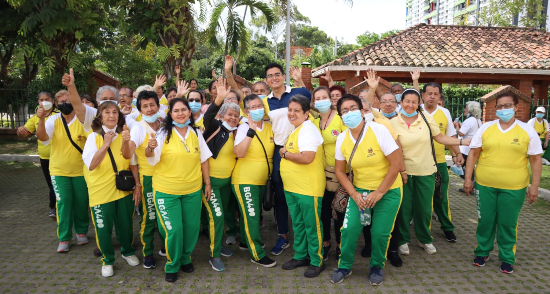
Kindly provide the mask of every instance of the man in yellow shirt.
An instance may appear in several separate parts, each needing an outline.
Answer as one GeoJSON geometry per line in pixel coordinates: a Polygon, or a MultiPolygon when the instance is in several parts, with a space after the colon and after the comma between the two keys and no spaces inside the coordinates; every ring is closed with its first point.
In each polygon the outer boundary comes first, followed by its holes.
{"type": "MultiPolygon", "coordinates": [[[[38,140],[38,151],[42,170],[49,188],[49,205],[50,209],[49,216],[55,219],[56,215],[56,199],[52,184],[49,170],[50,154],[51,147],[43,144],[42,141],[38,140]]],[[[54,104],[53,94],[48,91],[41,91],[38,95],[38,103],[43,106],[46,111],[46,120],[59,112],[59,111],[54,104]]],[[[18,128],[17,133],[18,137],[25,138],[30,136],[36,132],[39,120],[38,116],[35,115],[29,119],[25,125],[18,128]]]]}

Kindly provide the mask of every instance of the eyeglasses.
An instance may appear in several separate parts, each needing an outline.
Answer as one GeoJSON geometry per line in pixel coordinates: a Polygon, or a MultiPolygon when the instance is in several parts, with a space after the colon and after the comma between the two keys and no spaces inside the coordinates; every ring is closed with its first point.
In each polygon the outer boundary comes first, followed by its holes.
{"type": "Polygon", "coordinates": [[[228,97],[224,99],[224,102],[229,102],[233,101],[237,102],[239,100],[235,97],[228,97]]]}
{"type": "Polygon", "coordinates": [[[253,106],[249,106],[248,109],[251,110],[263,109],[265,107],[262,105],[255,105],[253,106]]]}
{"type": "Polygon", "coordinates": [[[516,105],[513,103],[508,103],[504,104],[500,104],[495,106],[496,109],[499,110],[504,109],[508,109],[513,107],[516,105]]]}
{"type": "Polygon", "coordinates": [[[188,99],[188,102],[195,102],[200,103],[201,101],[202,100],[198,98],[194,99],[190,98],[192,99],[188,99]]]}
{"type": "Polygon", "coordinates": [[[352,107],[348,110],[347,108],[341,109],[341,112],[342,116],[346,114],[351,111],[355,111],[360,109],[359,108],[358,106],[354,106],[352,107]]]}
{"type": "Polygon", "coordinates": [[[275,74],[271,74],[266,76],[267,79],[271,79],[275,77],[278,78],[282,77],[283,74],[281,73],[277,73],[275,74]]]}
{"type": "Polygon", "coordinates": [[[190,150],[188,146],[185,141],[181,140],[181,143],[185,144],[184,145],[184,147],[188,154],[189,152],[190,154],[190,150]]]}
{"type": "Polygon", "coordinates": [[[385,101],[380,101],[380,104],[393,104],[397,103],[396,101],[384,100],[385,101]]]}

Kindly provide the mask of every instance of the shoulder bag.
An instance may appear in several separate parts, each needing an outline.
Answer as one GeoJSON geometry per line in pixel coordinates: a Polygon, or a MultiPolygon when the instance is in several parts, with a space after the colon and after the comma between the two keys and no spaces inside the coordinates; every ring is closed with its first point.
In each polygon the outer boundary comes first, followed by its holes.
{"type": "Polygon", "coordinates": [[[108,151],[108,153],[111,161],[114,172],[115,172],[116,186],[117,189],[123,191],[133,191],[135,187],[135,180],[133,175],[131,171],[129,170],[124,170],[118,171],[117,169],[115,160],[111,150],[109,146],[108,151]]]}
{"type": "MultiPolygon", "coordinates": [[[[337,220],[337,216],[336,212],[345,213],[348,205],[350,194],[340,185],[337,190],[333,201],[331,205],[333,212],[333,218],[337,220]]],[[[365,121],[360,133],[356,141],[353,149],[348,160],[348,164],[350,172],[348,178],[353,185],[353,172],[351,167],[351,163],[354,156],[356,150],[358,146],[367,123],[365,121]]]]}
{"type": "Polygon", "coordinates": [[[82,155],[83,151],[73,140],[71,136],[71,134],[68,127],[66,120],[63,115],[60,115],[66,132],[69,140],[74,147],[75,147],[82,155]]]}
{"type": "Polygon", "coordinates": [[[422,109],[419,113],[423,119],[427,126],[429,131],[432,154],[434,162],[435,168],[436,166],[435,181],[435,187],[434,191],[438,193],[440,198],[442,199],[443,198],[443,194],[441,192],[441,175],[437,169],[437,162],[435,152],[431,128],[424,115],[422,111],[422,109]]]}

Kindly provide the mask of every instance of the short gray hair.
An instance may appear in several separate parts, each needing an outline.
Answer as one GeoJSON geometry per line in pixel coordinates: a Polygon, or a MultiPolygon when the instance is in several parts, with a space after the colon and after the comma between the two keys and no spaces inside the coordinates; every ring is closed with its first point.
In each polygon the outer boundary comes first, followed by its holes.
{"type": "Polygon", "coordinates": [[[372,109],[371,105],[366,99],[362,98],[360,98],[361,102],[366,104],[371,111],[372,111],[372,109]]]}
{"type": "Polygon", "coordinates": [[[233,110],[237,112],[238,113],[240,113],[240,106],[235,103],[231,102],[229,103],[224,103],[221,107],[218,113],[219,113],[222,118],[225,114],[226,114],[228,110],[233,110]]]}
{"type": "Polygon", "coordinates": [[[466,109],[467,109],[469,114],[474,117],[478,119],[481,119],[481,107],[479,102],[475,101],[468,101],[466,104],[466,109]]]}
{"type": "Polygon", "coordinates": [[[384,96],[388,95],[392,96],[392,97],[397,103],[397,100],[395,96],[396,95],[394,95],[390,92],[385,92],[387,93],[383,93],[380,97],[380,102],[384,96]]]}
{"type": "Polygon", "coordinates": [[[107,91],[111,91],[113,92],[115,96],[117,101],[119,100],[119,93],[117,89],[115,87],[105,85],[107,86],[103,86],[98,89],[96,95],[96,99],[99,103],[100,99],[101,95],[102,97],[103,92],[107,91]]]}

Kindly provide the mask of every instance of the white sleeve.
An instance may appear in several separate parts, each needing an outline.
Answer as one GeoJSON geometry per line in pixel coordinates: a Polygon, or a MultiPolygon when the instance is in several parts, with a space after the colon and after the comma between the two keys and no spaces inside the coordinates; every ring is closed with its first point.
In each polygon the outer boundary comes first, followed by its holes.
{"type": "Polygon", "coordinates": [[[350,130],[345,130],[345,131],[339,134],[335,145],[335,159],[338,160],[342,161],[346,161],[346,159],[343,155],[341,151],[341,147],[345,138],[345,137],[349,131],[350,130]]]}
{"type": "Polygon", "coordinates": [[[85,107],[85,117],[84,122],[82,122],[83,127],[85,131],[85,132],[89,132],[91,130],[91,126],[92,122],[95,117],[97,113],[97,109],[90,107],[84,104],[83,104],[85,107]]]}
{"type": "Polygon", "coordinates": [[[138,162],[137,155],[134,153],[131,158],[130,163],[130,165],[138,165],[138,162]]]}
{"type": "Polygon", "coordinates": [[[147,157],[147,159],[148,163],[152,166],[154,166],[160,161],[162,149],[166,136],[166,132],[158,132],[155,137],[157,141],[157,146],[154,150],[154,156],[152,157],[147,157]]]}
{"type": "MultiPolygon", "coordinates": [[[[139,124],[132,115],[132,114],[125,116],[125,122],[129,130],[133,130],[131,129],[135,127],[135,126],[139,124]]],[[[139,115],[139,112],[138,113],[139,115]]]]}
{"type": "Polygon", "coordinates": [[[469,132],[472,127],[473,123],[477,123],[477,119],[472,117],[466,119],[463,123],[459,131],[461,133],[465,135],[469,132]]]}
{"type": "Polygon", "coordinates": [[[48,140],[46,141],[42,141],[42,142],[45,146],[49,145],[50,142],[54,135],[55,129],[55,122],[59,117],[61,115],[56,115],[55,117],[51,117],[51,118],[45,121],[45,130],[48,136],[48,140]]]}
{"type": "Polygon", "coordinates": [[[130,118],[134,120],[136,120],[140,113],[137,109],[132,108],[132,112],[130,114],[126,115],[126,118],[128,124],[128,118],[130,118]]]}
{"type": "Polygon", "coordinates": [[[130,141],[134,142],[136,146],[136,148],[142,145],[145,138],[145,131],[142,126],[139,123],[132,128],[131,127],[130,133],[130,137],[131,135],[130,141]]]}
{"type": "Polygon", "coordinates": [[[200,154],[201,159],[201,163],[203,163],[207,160],[212,156],[212,154],[204,139],[202,132],[198,131],[197,134],[199,142],[200,154]]]}
{"type": "Polygon", "coordinates": [[[369,123],[369,125],[373,130],[376,137],[379,145],[381,149],[385,156],[389,155],[399,148],[397,144],[393,138],[391,134],[387,128],[379,124],[375,123],[369,123]]]}
{"type": "Polygon", "coordinates": [[[448,122],[446,133],[447,136],[453,136],[457,135],[457,132],[454,126],[452,117],[448,109],[444,108],[442,108],[447,118],[448,122]]]}
{"type": "Polygon", "coordinates": [[[94,156],[98,151],[96,140],[97,133],[93,132],[87,137],[87,139],[83,150],[82,157],[83,161],[87,168],[89,169],[94,156]]]}
{"type": "Polygon", "coordinates": [[[249,127],[250,126],[246,123],[243,123],[238,127],[234,142],[234,146],[236,146],[238,145],[246,138],[249,127]]]}
{"type": "Polygon", "coordinates": [[[300,152],[307,151],[317,152],[319,146],[323,143],[323,139],[318,129],[311,123],[308,123],[303,126],[298,135],[298,148],[300,152]]]}
{"type": "Polygon", "coordinates": [[[490,122],[488,122],[482,125],[477,131],[474,135],[470,143],[469,147],[472,148],[481,148],[483,142],[482,139],[482,135],[485,130],[490,126],[496,122],[494,121],[490,122]]]}
{"type": "Polygon", "coordinates": [[[541,141],[539,136],[535,130],[535,129],[530,127],[526,127],[526,131],[528,132],[529,138],[529,143],[527,153],[527,155],[538,155],[543,153],[543,151],[541,141]]]}
{"type": "Polygon", "coordinates": [[[535,119],[536,118],[534,118],[530,119],[527,123],[528,125],[534,128],[535,126],[535,121],[534,123],[535,119]]]}

